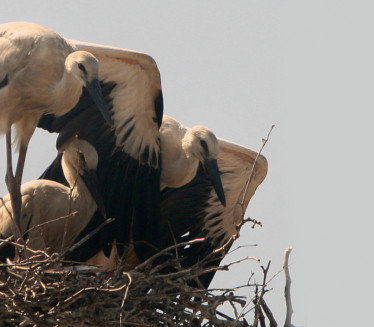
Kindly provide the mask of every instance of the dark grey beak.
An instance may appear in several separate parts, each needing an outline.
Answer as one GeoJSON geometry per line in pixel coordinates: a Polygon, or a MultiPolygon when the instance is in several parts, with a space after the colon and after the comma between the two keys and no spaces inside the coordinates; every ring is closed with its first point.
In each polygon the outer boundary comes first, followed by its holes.
{"type": "Polygon", "coordinates": [[[222,183],[220,176],[220,173],[218,168],[217,159],[213,159],[209,158],[211,159],[205,159],[203,166],[204,166],[205,171],[211,182],[220,201],[225,208],[226,205],[226,201],[222,183]]]}
{"type": "Polygon", "coordinates": [[[108,123],[108,124],[113,125],[113,122],[108,109],[104,98],[102,94],[101,88],[98,79],[94,79],[90,82],[87,82],[86,87],[86,88],[90,95],[93,100],[99,109],[101,113],[104,118],[108,123]]]}
{"type": "Polygon", "coordinates": [[[106,212],[104,202],[100,192],[99,181],[97,177],[96,170],[84,170],[83,175],[81,175],[81,176],[98,207],[98,208],[102,215],[106,218],[106,212]]]}

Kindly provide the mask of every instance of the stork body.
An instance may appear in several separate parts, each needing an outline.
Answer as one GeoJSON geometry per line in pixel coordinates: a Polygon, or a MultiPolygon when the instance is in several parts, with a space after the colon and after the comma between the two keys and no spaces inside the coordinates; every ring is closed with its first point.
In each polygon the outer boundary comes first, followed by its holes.
{"type": "Polygon", "coordinates": [[[73,108],[78,101],[82,93],[82,87],[86,87],[107,121],[112,122],[100,92],[98,80],[98,61],[92,54],[84,51],[76,51],[76,48],[62,37],[50,29],[34,23],[20,22],[0,24],[0,134],[6,134],[7,150],[7,173],[6,180],[14,208],[15,220],[19,226],[20,195],[19,191],[28,143],[34,131],[41,116],[45,113],[52,113],[58,116],[64,114],[73,108]],[[15,175],[13,176],[11,142],[11,125],[15,125],[17,133],[16,137],[19,153],[18,163],[15,175]]]}
{"type": "MultiPolygon", "coordinates": [[[[63,173],[69,184],[69,187],[53,181],[40,179],[24,183],[21,188],[22,200],[22,209],[21,231],[28,241],[28,247],[37,250],[45,250],[49,253],[60,252],[71,246],[78,235],[88,223],[99,206],[103,213],[105,215],[98,189],[95,171],[98,160],[96,151],[88,142],[81,140],[73,140],[67,147],[63,153],[62,160],[63,173]]],[[[4,237],[12,236],[12,220],[10,216],[12,209],[10,205],[10,198],[9,194],[4,197],[4,204],[0,204],[0,234],[4,237]]],[[[2,260],[6,254],[1,254],[2,260]]]]}
{"type": "MultiPolygon", "coordinates": [[[[160,196],[160,150],[159,129],[162,120],[163,106],[160,75],[156,64],[153,59],[146,54],[129,50],[71,41],[78,49],[91,52],[100,62],[99,77],[104,95],[113,121],[113,128],[109,128],[101,115],[92,112],[93,101],[84,93],[75,108],[64,116],[45,115],[40,121],[39,126],[51,132],[58,132],[57,148],[61,147],[75,134],[91,143],[97,150],[99,158],[97,172],[108,217],[115,218],[114,222],[98,232],[101,240],[85,244],[85,249],[79,257],[81,261],[89,260],[100,248],[108,258],[115,243],[121,255],[128,244],[133,240],[135,249],[141,258],[143,252],[141,249],[147,245],[143,242],[152,243],[156,241],[159,216],[160,196]]],[[[56,180],[64,182],[58,158],[41,177],[56,180]]],[[[89,233],[95,225],[89,224],[84,232],[89,233]]],[[[95,215],[92,221],[102,222],[100,215],[95,215]]]]}
{"type": "MultiPolygon", "coordinates": [[[[240,226],[243,220],[246,209],[257,188],[267,175],[267,162],[265,157],[249,149],[229,141],[218,139],[218,164],[220,175],[224,190],[226,203],[224,207],[201,162],[192,180],[177,188],[166,188],[162,191],[160,219],[160,236],[158,246],[162,249],[177,243],[189,241],[198,238],[205,240],[185,248],[177,249],[183,267],[190,267],[196,264],[206,267],[218,265],[229,250],[232,244],[238,235],[240,226]]],[[[210,272],[196,279],[194,286],[207,288],[214,276],[215,272],[210,272]]]]}

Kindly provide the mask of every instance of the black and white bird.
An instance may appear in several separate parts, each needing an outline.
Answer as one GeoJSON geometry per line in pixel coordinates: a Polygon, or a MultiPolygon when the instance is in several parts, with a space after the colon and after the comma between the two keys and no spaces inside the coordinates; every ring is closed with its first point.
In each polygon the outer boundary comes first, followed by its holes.
{"type": "MultiPolygon", "coordinates": [[[[84,140],[75,139],[67,144],[62,154],[62,167],[63,173],[68,183],[68,187],[55,181],[39,179],[24,183],[21,188],[22,202],[21,215],[21,232],[27,243],[28,248],[35,250],[43,250],[50,254],[63,251],[72,245],[77,237],[89,222],[97,209],[106,217],[96,174],[96,169],[98,161],[98,157],[94,147],[84,140]]],[[[10,197],[8,193],[0,204],[0,234],[4,239],[13,235],[13,221],[11,217],[13,210],[10,204],[10,197]]],[[[0,249],[0,258],[3,262],[7,257],[12,259],[14,255],[14,250],[11,246],[6,249],[0,249]]]]}
{"type": "Polygon", "coordinates": [[[86,89],[106,120],[111,123],[110,117],[100,90],[98,79],[99,62],[91,53],[84,51],[77,51],[74,45],[49,28],[34,23],[22,22],[12,22],[10,23],[0,24],[0,134],[6,134],[7,154],[7,170],[6,181],[12,200],[16,224],[20,225],[20,188],[23,170],[28,144],[40,118],[45,113],[52,113],[57,116],[65,114],[76,105],[82,93],[82,86],[86,89]],[[16,140],[19,151],[18,163],[15,174],[13,174],[11,141],[11,128],[13,124],[16,129],[16,140]]]}
{"type": "MultiPolygon", "coordinates": [[[[166,248],[175,244],[201,238],[205,241],[177,249],[182,267],[188,268],[195,264],[200,264],[204,267],[218,265],[230,248],[238,233],[249,201],[267,174],[267,163],[266,158],[249,149],[222,139],[217,139],[213,133],[205,127],[199,126],[188,128],[172,118],[165,115],[161,129],[161,149],[163,166],[161,176],[161,192],[160,235],[158,245],[160,249],[166,248]]],[[[198,278],[193,285],[207,288],[214,276],[214,272],[210,272],[198,278]]]]}
{"type": "MultiPolygon", "coordinates": [[[[95,102],[84,92],[76,107],[64,116],[45,115],[39,122],[39,126],[52,132],[58,132],[57,149],[75,135],[91,143],[98,152],[99,159],[97,172],[108,217],[115,218],[115,221],[99,232],[101,242],[86,243],[87,252],[83,251],[79,255],[84,261],[95,255],[99,249],[108,257],[113,250],[121,256],[126,245],[132,241],[140,258],[143,248],[156,243],[160,208],[160,175],[161,171],[159,127],[161,126],[163,111],[163,103],[160,74],[155,61],[149,56],[143,53],[122,49],[90,44],[70,40],[79,50],[90,51],[100,62],[99,77],[103,94],[113,121],[113,127],[108,126],[101,115],[94,110],[95,102]]],[[[59,157],[41,177],[64,182],[59,157]]],[[[93,218],[93,222],[102,222],[103,218],[98,214],[93,218]]],[[[94,227],[88,225],[87,231],[94,227]]]]}
{"type": "MultiPolygon", "coordinates": [[[[102,88],[114,122],[114,131],[109,130],[100,116],[93,117],[87,113],[87,109],[94,104],[86,97],[82,97],[77,107],[62,118],[44,116],[39,125],[49,130],[60,133],[57,142],[58,148],[75,133],[94,144],[99,156],[98,173],[108,216],[116,218],[117,222],[100,232],[95,240],[83,247],[74,260],[85,261],[93,256],[108,258],[112,252],[112,243],[133,242],[137,259],[141,261],[153,254],[156,249],[162,249],[181,241],[204,238],[204,242],[179,250],[180,255],[184,257],[183,265],[188,266],[201,262],[209,255],[209,264],[218,264],[236,237],[249,201],[267,174],[267,162],[264,157],[251,150],[228,141],[217,139],[208,128],[200,126],[189,129],[170,117],[162,117],[162,98],[160,76],[155,62],[145,54],[103,46],[75,42],[78,48],[90,51],[100,60],[100,77],[102,88]],[[141,241],[151,242],[154,247],[142,246],[141,241]]],[[[44,173],[42,177],[58,180],[62,177],[59,156],[44,173]]],[[[101,222],[100,214],[96,213],[80,237],[87,233],[101,222]]],[[[204,287],[208,286],[214,274],[209,273],[198,280],[204,287]]]]}
{"type": "Polygon", "coordinates": [[[167,188],[179,188],[187,184],[195,177],[200,163],[206,174],[210,180],[221,203],[225,207],[226,201],[217,163],[219,146],[216,136],[207,127],[198,125],[191,128],[187,128],[170,116],[164,115],[160,131],[162,164],[161,179],[161,190],[167,188]]]}

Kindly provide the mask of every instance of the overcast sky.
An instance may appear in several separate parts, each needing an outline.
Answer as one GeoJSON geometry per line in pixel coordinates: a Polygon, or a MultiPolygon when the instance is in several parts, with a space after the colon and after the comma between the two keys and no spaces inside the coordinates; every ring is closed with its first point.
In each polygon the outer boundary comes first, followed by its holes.
{"type": "MultiPolygon", "coordinates": [[[[276,126],[263,153],[269,161],[269,174],[249,205],[246,215],[262,221],[264,227],[253,230],[245,226],[236,245],[255,244],[259,246],[242,249],[229,259],[250,255],[259,256],[264,266],[271,259],[271,277],[281,271],[283,250],[290,245],[294,247],[291,257],[292,291],[294,310],[294,324],[298,326],[359,326],[369,322],[373,290],[372,240],[373,226],[373,130],[372,125],[374,64],[373,59],[373,5],[368,1],[286,1],[132,1],[60,1],[3,1],[0,13],[0,21],[33,21],[45,25],[70,38],[143,51],[151,55],[156,61],[161,73],[165,107],[163,111],[189,126],[202,123],[212,129],[218,136],[257,150],[272,124],[276,126]]],[[[32,139],[26,163],[25,181],[37,178],[55,156],[55,137],[39,130],[32,139]]],[[[262,278],[258,263],[249,262],[218,275],[212,286],[222,287],[245,283],[251,272],[255,272],[258,280],[262,278]]],[[[268,286],[274,289],[265,296],[280,325],[284,323],[283,274],[278,274],[268,286]]],[[[5,176],[5,137],[0,138],[0,170],[5,176]]],[[[6,193],[5,184],[0,182],[1,195],[6,193]]]]}

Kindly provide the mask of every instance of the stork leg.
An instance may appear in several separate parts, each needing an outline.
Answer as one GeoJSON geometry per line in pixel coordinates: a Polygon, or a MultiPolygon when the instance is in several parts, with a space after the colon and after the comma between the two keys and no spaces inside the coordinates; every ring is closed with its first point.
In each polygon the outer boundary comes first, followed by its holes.
{"type": "Polygon", "coordinates": [[[25,159],[26,158],[27,146],[21,144],[19,152],[19,154],[16,171],[15,177],[16,181],[19,186],[21,185],[24,167],[25,159]]]}
{"type": "MultiPolygon", "coordinates": [[[[6,175],[5,180],[12,203],[14,224],[14,231],[15,239],[18,240],[21,236],[20,222],[21,214],[21,210],[22,200],[20,190],[20,181],[18,182],[16,177],[13,175],[12,162],[12,158],[11,135],[11,131],[9,130],[6,135],[7,159],[7,171],[6,175]]],[[[22,178],[22,173],[21,176],[22,178]]]]}

